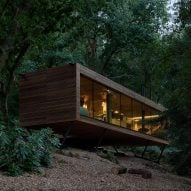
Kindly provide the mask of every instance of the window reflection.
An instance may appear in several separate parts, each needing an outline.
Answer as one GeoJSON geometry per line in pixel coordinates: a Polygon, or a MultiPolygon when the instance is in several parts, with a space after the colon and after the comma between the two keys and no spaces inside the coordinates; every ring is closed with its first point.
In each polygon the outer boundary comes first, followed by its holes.
{"type": "Polygon", "coordinates": [[[152,135],[156,133],[161,127],[161,122],[159,116],[159,112],[154,109],[153,109],[148,106],[144,104],[143,105],[143,109],[145,113],[143,124],[144,124],[145,132],[147,134],[152,135]]]}

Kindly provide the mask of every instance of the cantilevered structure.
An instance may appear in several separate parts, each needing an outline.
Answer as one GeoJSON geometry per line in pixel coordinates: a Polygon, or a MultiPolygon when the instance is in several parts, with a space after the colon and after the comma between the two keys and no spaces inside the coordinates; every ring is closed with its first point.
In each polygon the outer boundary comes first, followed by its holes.
{"type": "Polygon", "coordinates": [[[20,119],[22,127],[31,128],[35,128],[50,127],[58,133],[64,135],[65,138],[69,136],[83,141],[92,142],[104,144],[120,144],[140,146],[147,145],[154,145],[163,146],[168,144],[168,141],[156,137],[158,133],[165,125],[164,121],[159,120],[159,113],[165,110],[165,108],[117,83],[79,64],[69,64],[62,67],[53,68],[26,74],[24,74],[20,82],[20,119]]]}

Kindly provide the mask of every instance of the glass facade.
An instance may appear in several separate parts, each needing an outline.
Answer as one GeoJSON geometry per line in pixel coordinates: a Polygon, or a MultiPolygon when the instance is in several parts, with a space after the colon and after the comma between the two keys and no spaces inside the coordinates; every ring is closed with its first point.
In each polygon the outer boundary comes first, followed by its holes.
{"type": "Polygon", "coordinates": [[[125,128],[151,135],[153,135],[162,127],[162,123],[159,119],[159,112],[152,108],[121,93],[115,91],[107,87],[92,80],[81,75],[80,80],[81,80],[80,85],[80,115],[89,117],[119,126],[125,128]]]}
{"type": "Polygon", "coordinates": [[[142,104],[139,102],[135,100],[131,101],[133,102],[132,107],[133,112],[133,116],[132,121],[133,125],[132,129],[136,131],[143,132],[142,124],[143,120],[142,115],[143,117],[144,111],[142,109],[142,104]]]}
{"type": "Polygon", "coordinates": [[[93,98],[92,94],[93,90],[93,82],[90,80],[82,76],[80,78],[81,83],[80,84],[80,115],[89,116],[89,117],[93,117],[93,98]]]}
{"type": "Polygon", "coordinates": [[[94,111],[93,113],[93,117],[96,119],[104,121],[107,121],[108,116],[107,113],[107,107],[106,103],[107,95],[107,88],[100,84],[93,82],[93,111],[94,111]]]}
{"type": "Polygon", "coordinates": [[[116,92],[112,91],[110,91],[108,102],[110,102],[110,110],[108,110],[110,113],[110,120],[107,121],[111,123],[112,123],[112,124],[120,126],[121,124],[121,119],[120,104],[120,94],[116,92]]]}
{"type": "Polygon", "coordinates": [[[132,121],[133,116],[132,103],[132,99],[127,96],[126,96],[122,94],[121,95],[121,116],[122,114],[121,122],[121,126],[126,128],[133,129],[133,119],[132,121]]]}

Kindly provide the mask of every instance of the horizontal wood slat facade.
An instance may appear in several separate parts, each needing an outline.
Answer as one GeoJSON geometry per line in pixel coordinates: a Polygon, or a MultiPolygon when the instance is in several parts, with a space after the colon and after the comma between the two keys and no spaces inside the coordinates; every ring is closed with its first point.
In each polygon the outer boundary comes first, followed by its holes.
{"type": "Polygon", "coordinates": [[[80,116],[80,76],[81,74],[114,90],[120,92],[159,111],[164,111],[165,109],[163,106],[159,105],[148,99],[122,86],[95,72],[90,70],[85,67],[78,64],[72,65],[69,64],[62,67],[48,69],[27,74],[26,73],[20,82],[20,119],[22,127],[32,128],[52,127],[57,133],[64,134],[68,127],[72,125],[72,129],[71,134],[73,137],[77,137],[84,140],[93,140],[96,142],[102,136],[105,129],[103,144],[116,143],[132,145],[167,145],[169,141],[167,141],[125,128],[120,127],[100,121],[87,117],[80,116]]]}
{"type": "Polygon", "coordinates": [[[25,74],[24,78],[21,79],[20,84],[20,117],[21,125],[25,127],[29,126],[42,125],[52,123],[58,123],[70,120],[75,120],[76,118],[76,67],[69,65],[65,65],[64,67],[58,68],[53,68],[28,74],[25,74]]]}

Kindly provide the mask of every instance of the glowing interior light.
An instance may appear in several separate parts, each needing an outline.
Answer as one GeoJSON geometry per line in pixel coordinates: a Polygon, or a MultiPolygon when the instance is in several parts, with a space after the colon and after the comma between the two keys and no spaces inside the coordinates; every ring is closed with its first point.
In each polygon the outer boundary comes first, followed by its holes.
{"type": "Polygon", "coordinates": [[[104,100],[102,103],[103,113],[106,113],[106,102],[104,100]]]}
{"type": "Polygon", "coordinates": [[[109,95],[111,92],[108,88],[107,91],[109,95]]]}
{"type": "MultiPolygon", "coordinates": [[[[144,119],[149,119],[158,118],[160,116],[158,115],[150,115],[148,116],[144,116],[144,119]]],[[[128,119],[135,120],[142,120],[142,116],[137,117],[130,118],[128,119]]]]}
{"type": "Polygon", "coordinates": [[[87,104],[85,103],[84,102],[83,107],[87,109],[87,104]]]}

